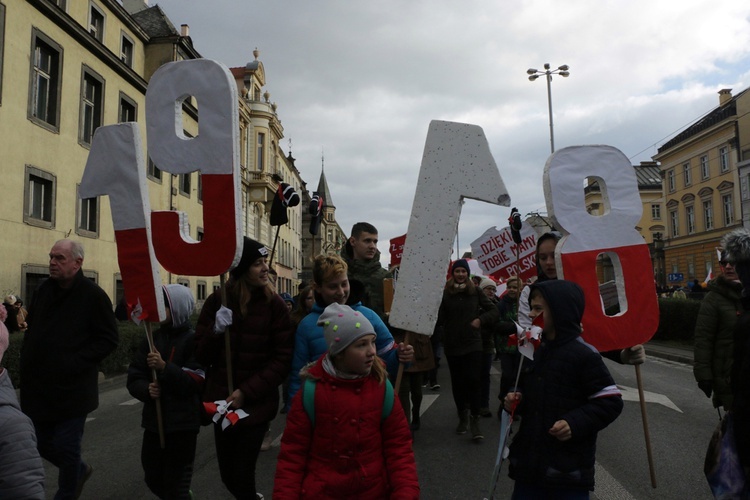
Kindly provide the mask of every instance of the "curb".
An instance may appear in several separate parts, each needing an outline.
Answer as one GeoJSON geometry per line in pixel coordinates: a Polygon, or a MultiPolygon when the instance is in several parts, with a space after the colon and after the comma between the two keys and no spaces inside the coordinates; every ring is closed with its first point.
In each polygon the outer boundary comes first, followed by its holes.
{"type": "Polygon", "coordinates": [[[682,348],[675,348],[654,343],[646,343],[645,346],[647,356],[650,356],[671,361],[682,363],[692,366],[694,362],[693,352],[690,350],[682,348]]]}

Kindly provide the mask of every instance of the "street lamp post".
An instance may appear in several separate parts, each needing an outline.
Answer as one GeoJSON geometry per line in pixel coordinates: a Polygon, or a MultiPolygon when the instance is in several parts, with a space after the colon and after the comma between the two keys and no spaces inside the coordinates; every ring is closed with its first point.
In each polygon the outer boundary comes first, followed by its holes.
{"type": "Polygon", "coordinates": [[[563,65],[553,70],[550,67],[550,63],[544,63],[544,71],[531,68],[527,70],[528,77],[531,82],[543,75],[546,75],[547,84],[548,104],[550,135],[551,154],[555,152],[554,141],[553,118],[551,96],[551,83],[553,74],[558,74],[563,77],[569,77],[569,65],[563,65]]]}

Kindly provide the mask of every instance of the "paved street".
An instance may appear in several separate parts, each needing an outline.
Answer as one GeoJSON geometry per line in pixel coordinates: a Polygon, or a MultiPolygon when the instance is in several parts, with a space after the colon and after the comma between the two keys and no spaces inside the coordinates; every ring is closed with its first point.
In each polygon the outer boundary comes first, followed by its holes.
{"type": "MultiPolygon", "coordinates": [[[[624,412],[619,419],[599,435],[597,455],[597,488],[594,497],[602,500],[619,499],[712,499],[702,472],[703,456],[717,417],[708,400],[695,386],[690,365],[649,356],[642,368],[653,454],[656,464],[657,488],[651,489],[633,367],[607,363],[626,399],[624,412]]],[[[414,444],[423,499],[480,499],[486,496],[496,453],[499,428],[496,418],[482,420],[485,442],[474,445],[469,437],[454,434],[456,419],[446,370],[440,373],[441,391],[426,390],[421,430],[417,432],[414,444]]],[[[96,469],[81,498],[94,500],[145,499],[154,498],[144,486],[140,462],[140,403],[132,399],[124,388],[124,379],[120,377],[102,385],[101,404],[87,425],[84,440],[84,456],[96,469]]],[[[230,497],[219,480],[210,428],[203,428],[200,434],[192,489],[198,499],[224,499],[230,497]]],[[[285,418],[282,414],[273,423],[274,444],[270,451],[261,453],[257,474],[259,490],[269,498],[272,490],[274,469],[285,418]]],[[[512,485],[505,466],[498,486],[499,498],[509,498],[512,485]]],[[[56,482],[56,469],[48,467],[48,483],[56,482]]],[[[499,373],[493,369],[493,394],[499,385],[499,373]]],[[[47,484],[48,498],[52,497],[54,485],[47,484]]]]}

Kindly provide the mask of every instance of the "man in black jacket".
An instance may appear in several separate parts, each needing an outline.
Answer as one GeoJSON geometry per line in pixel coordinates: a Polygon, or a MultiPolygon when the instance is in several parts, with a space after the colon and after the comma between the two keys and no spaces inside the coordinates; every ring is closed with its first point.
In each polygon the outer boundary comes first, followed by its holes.
{"type": "Polygon", "coordinates": [[[84,483],[91,475],[92,467],[81,460],[81,442],[87,414],[98,407],[98,363],[118,346],[118,332],[111,301],[103,290],[84,276],[81,268],[85,253],[80,243],[65,239],[55,243],[49,254],[49,279],[43,282],[35,292],[29,308],[28,330],[25,334],[21,352],[21,408],[34,422],[40,455],[59,468],[58,489],[55,499],[79,498],[84,483]]]}

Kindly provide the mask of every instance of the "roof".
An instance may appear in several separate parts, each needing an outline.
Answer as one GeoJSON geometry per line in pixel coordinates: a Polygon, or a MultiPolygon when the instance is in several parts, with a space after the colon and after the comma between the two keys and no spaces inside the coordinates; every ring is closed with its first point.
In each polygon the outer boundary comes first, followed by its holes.
{"type": "Polygon", "coordinates": [[[716,108],[708,113],[703,117],[689,126],[675,137],[668,141],[658,148],[657,153],[661,153],[671,148],[697,134],[729,118],[737,115],[737,109],[736,102],[738,98],[750,90],[750,89],[745,89],[725,104],[716,108]]]}
{"type": "Polygon", "coordinates": [[[662,180],[659,166],[654,162],[650,162],[648,163],[634,166],[639,189],[648,188],[662,189],[662,180]]]}
{"type": "Polygon", "coordinates": [[[162,9],[157,5],[148,8],[132,14],[133,19],[147,32],[150,37],[165,37],[180,36],[180,33],[168,18],[162,9]]]}
{"type": "Polygon", "coordinates": [[[318,185],[316,192],[323,197],[324,202],[324,206],[335,208],[334,204],[333,204],[329,189],[325,175],[324,170],[322,170],[318,185]]]}

